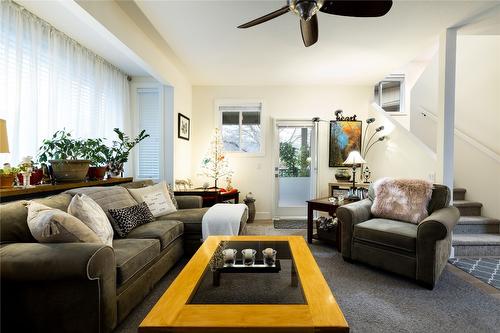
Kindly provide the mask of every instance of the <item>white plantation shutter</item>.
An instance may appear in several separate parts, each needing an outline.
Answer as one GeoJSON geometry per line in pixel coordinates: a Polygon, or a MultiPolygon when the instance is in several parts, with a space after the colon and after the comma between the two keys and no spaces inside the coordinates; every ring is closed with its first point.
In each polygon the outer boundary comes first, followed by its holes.
{"type": "Polygon", "coordinates": [[[162,116],[160,106],[160,93],[159,88],[137,88],[137,109],[139,123],[138,130],[145,130],[150,136],[138,145],[138,170],[137,174],[139,179],[147,179],[160,180],[160,168],[162,156],[162,116]]]}

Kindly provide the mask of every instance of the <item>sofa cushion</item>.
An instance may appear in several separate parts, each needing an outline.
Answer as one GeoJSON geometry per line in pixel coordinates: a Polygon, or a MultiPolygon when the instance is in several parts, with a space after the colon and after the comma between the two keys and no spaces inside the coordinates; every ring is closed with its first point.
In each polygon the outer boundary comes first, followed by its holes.
{"type": "Polygon", "coordinates": [[[398,221],[379,218],[375,218],[355,225],[353,235],[354,239],[389,247],[400,250],[413,253],[416,252],[417,225],[405,222],[398,221]]]}
{"type": "Polygon", "coordinates": [[[201,223],[203,216],[209,208],[195,208],[191,209],[185,209],[179,210],[173,213],[161,217],[157,220],[175,220],[180,221],[184,223],[184,234],[196,234],[201,236],[202,232],[201,223]]]}
{"type": "Polygon", "coordinates": [[[166,182],[163,181],[159,183],[154,185],[141,188],[133,189],[128,189],[129,193],[133,196],[136,201],[140,203],[145,202],[148,206],[150,210],[154,217],[157,217],[169,214],[175,212],[177,209],[172,200],[169,193],[166,182]]]}
{"type": "Polygon", "coordinates": [[[161,246],[161,250],[165,249],[168,245],[183,234],[184,227],[183,223],[179,221],[169,220],[163,220],[161,221],[157,221],[142,225],[132,230],[127,236],[128,239],[156,239],[160,241],[161,246]]]}
{"type": "Polygon", "coordinates": [[[138,272],[142,270],[146,266],[155,261],[158,257],[160,253],[160,242],[155,239],[119,239],[113,241],[113,246],[115,255],[117,274],[117,285],[120,286],[126,282],[138,272]]]}
{"type": "Polygon", "coordinates": [[[450,191],[448,187],[444,185],[442,185],[434,184],[433,187],[432,196],[427,207],[427,208],[429,215],[433,213],[435,211],[449,206],[450,200],[450,191]]]}

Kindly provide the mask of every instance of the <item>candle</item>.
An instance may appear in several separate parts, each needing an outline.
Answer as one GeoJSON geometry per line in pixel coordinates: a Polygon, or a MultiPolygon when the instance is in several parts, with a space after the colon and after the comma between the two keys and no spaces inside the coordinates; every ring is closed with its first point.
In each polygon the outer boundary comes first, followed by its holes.
{"type": "Polygon", "coordinates": [[[268,257],[272,257],[274,254],[274,250],[271,248],[267,248],[263,250],[263,252],[264,256],[268,258],[268,257]]]}

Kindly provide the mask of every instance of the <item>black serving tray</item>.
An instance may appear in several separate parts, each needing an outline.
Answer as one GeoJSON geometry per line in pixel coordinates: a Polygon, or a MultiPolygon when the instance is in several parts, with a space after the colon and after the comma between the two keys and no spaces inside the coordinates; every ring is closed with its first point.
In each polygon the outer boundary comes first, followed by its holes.
{"type": "Polygon", "coordinates": [[[243,264],[243,260],[236,260],[236,264],[232,265],[225,265],[222,267],[217,269],[218,272],[223,273],[277,273],[281,271],[280,259],[277,259],[274,265],[272,266],[265,265],[263,260],[256,260],[254,265],[250,266],[243,264]]]}

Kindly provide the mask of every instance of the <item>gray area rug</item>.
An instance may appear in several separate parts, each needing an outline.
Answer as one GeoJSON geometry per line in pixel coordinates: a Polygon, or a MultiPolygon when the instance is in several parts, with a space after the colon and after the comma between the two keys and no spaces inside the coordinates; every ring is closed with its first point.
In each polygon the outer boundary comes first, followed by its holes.
{"type": "MultiPolygon", "coordinates": [[[[344,262],[336,250],[318,243],[310,247],[349,324],[352,332],[423,332],[427,333],[442,332],[500,332],[500,301],[471,285],[446,269],[434,290],[428,290],[417,285],[413,281],[360,264],[352,264],[344,262]]],[[[188,260],[184,259],[163,278],[146,298],[114,332],[118,333],[135,333],[139,324],[180,271],[188,260]]]]}
{"type": "Polygon", "coordinates": [[[280,219],[278,220],[273,220],[275,230],[276,229],[307,229],[307,220],[293,219],[280,219]]]}
{"type": "Polygon", "coordinates": [[[486,283],[500,290],[500,257],[492,258],[477,258],[465,257],[463,258],[455,258],[449,259],[449,262],[460,269],[468,273],[486,283]]]}

